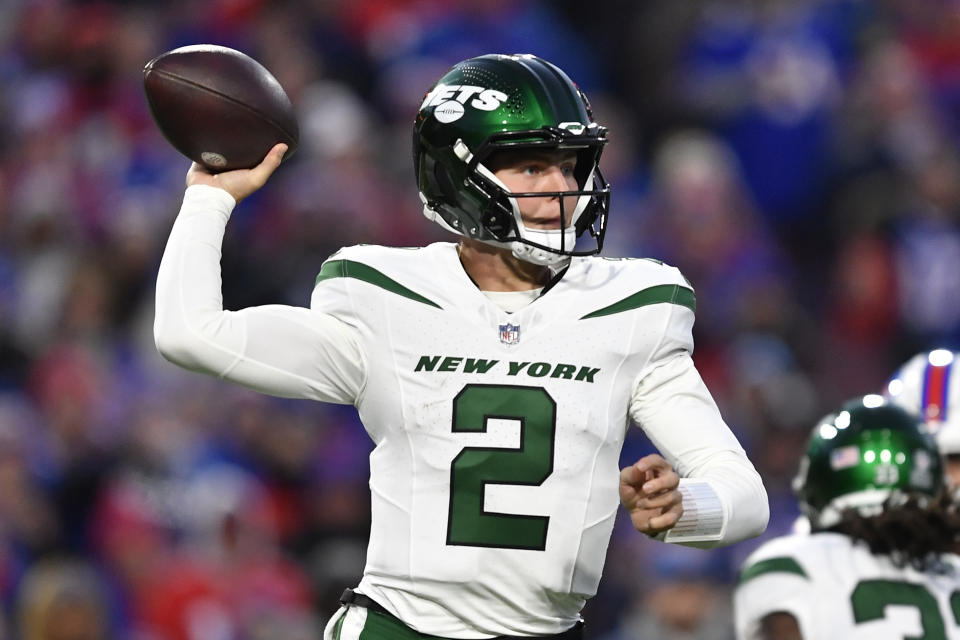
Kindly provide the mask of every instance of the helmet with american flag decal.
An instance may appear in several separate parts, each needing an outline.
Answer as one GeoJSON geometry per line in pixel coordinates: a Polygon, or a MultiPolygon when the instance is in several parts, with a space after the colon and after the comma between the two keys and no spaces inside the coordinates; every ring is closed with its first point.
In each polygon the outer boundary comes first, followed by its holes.
{"type": "Polygon", "coordinates": [[[840,524],[845,511],[853,510],[863,517],[877,516],[886,509],[891,498],[896,502],[909,495],[925,501],[940,496],[945,484],[943,462],[934,439],[923,427],[918,416],[879,395],[870,394],[847,402],[838,410],[821,418],[812,429],[805,454],[792,486],[813,531],[825,530],[840,524]]]}

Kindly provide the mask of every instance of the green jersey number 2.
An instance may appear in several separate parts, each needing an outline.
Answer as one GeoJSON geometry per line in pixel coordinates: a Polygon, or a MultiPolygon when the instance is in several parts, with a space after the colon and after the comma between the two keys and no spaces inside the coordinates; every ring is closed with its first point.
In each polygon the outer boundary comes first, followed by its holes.
{"type": "MultiPolygon", "coordinates": [[[[851,595],[855,623],[862,623],[885,618],[885,607],[892,605],[910,606],[916,608],[919,613],[922,630],[922,635],[908,637],[903,640],[946,640],[948,636],[943,618],[934,595],[923,585],[890,580],[875,579],[860,581],[851,595]]],[[[953,621],[960,625],[960,591],[954,591],[950,598],[953,621]]]]}
{"type": "Polygon", "coordinates": [[[488,484],[539,486],[550,476],[553,470],[556,423],[556,404],[544,388],[501,385],[467,384],[454,399],[452,429],[454,433],[476,432],[485,433],[489,419],[504,419],[520,422],[520,443],[518,448],[464,447],[452,461],[450,475],[450,499],[447,532],[447,545],[453,545],[538,550],[545,550],[549,517],[489,512],[484,509],[485,489],[488,484]]]}

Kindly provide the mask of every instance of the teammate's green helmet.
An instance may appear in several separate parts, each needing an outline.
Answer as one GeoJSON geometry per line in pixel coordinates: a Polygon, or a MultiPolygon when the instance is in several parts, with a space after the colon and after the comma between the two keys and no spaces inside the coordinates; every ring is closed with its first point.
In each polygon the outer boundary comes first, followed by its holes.
{"type": "Polygon", "coordinates": [[[413,135],[414,165],[425,216],[452,232],[513,250],[517,258],[540,264],[555,264],[572,255],[592,255],[601,251],[609,207],[609,188],[597,164],[606,141],[606,129],[595,123],[586,97],[563,71],[556,66],[534,55],[486,55],[466,60],[452,67],[426,95],[415,120],[413,135]],[[484,164],[493,152],[507,149],[575,150],[578,159],[574,173],[579,190],[563,194],[578,196],[574,212],[564,212],[564,218],[570,222],[566,230],[529,230],[522,225],[517,198],[546,194],[511,194],[484,164]],[[575,250],[576,239],[587,230],[593,239],[592,247],[575,250]]]}
{"type": "Polygon", "coordinates": [[[876,395],[869,395],[848,402],[838,411],[822,418],[813,429],[793,487],[813,531],[828,528],[838,523],[844,510],[853,508],[865,516],[877,515],[883,510],[885,501],[893,494],[918,494],[935,498],[944,488],[944,471],[938,450],[932,436],[925,432],[918,417],[876,395]]]}

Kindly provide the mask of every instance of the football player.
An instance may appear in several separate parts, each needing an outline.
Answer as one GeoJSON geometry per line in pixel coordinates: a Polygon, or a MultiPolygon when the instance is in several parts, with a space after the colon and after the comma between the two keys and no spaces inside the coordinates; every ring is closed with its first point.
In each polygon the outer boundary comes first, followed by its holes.
{"type": "Polygon", "coordinates": [[[960,577],[956,555],[951,554],[960,526],[960,514],[946,489],[943,468],[935,441],[924,430],[917,416],[878,395],[869,395],[845,404],[841,409],[821,419],[814,428],[793,487],[813,532],[776,538],[763,545],[745,560],[734,596],[736,633],[739,640],[806,640],[896,638],[960,638],[960,577]]]}
{"type": "Polygon", "coordinates": [[[960,489],[960,367],[956,366],[957,353],[943,349],[937,349],[916,355],[901,366],[888,382],[885,394],[895,402],[921,416],[929,432],[934,434],[941,452],[945,457],[948,479],[953,490],[960,489]]]}
{"type": "Polygon", "coordinates": [[[652,260],[615,260],[598,258],[606,230],[610,190],[598,166],[608,132],[594,120],[585,97],[561,69],[533,55],[486,55],[458,63],[426,94],[412,130],[415,169],[425,215],[460,238],[412,250],[365,245],[343,248],[321,265],[309,309],[274,305],[229,312],[222,310],[219,259],[224,230],[235,204],[264,184],[283,156],[278,144],[257,168],[211,175],[195,165],[188,173],[184,203],[172,230],[158,275],[155,335],[159,352],[179,366],[218,376],[266,393],[355,405],[375,447],[370,459],[372,525],[364,576],[326,627],[327,639],[468,638],[582,638],[581,609],[598,585],[619,499],[639,531],[666,541],[705,547],[726,544],[759,534],[766,526],[768,507],[762,481],[722,418],[691,360],[695,293],[677,269],[652,260]],[[660,451],[618,471],[618,459],[630,418],[640,424],[660,451]]]}

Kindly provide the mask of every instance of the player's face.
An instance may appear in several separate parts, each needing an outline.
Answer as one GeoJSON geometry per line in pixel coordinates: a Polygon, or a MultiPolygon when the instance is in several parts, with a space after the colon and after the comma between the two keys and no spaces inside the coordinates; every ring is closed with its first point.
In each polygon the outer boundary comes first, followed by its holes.
{"type": "MultiPolygon", "coordinates": [[[[574,191],[579,188],[574,175],[577,155],[572,151],[541,151],[519,150],[498,153],[486,163],[497,178],[503,182],[511,193],[529,193],[574,191]]],[[[524,225],[532,229],[560,229],[569,225],[577,200],[576,195],[561,197],[555,195],[542,197],[521,197],[517,199],[524,225]],[[561,210],[561,198],[564,203],[561,210]]]]}

